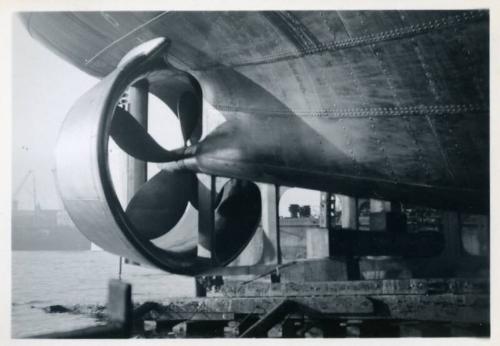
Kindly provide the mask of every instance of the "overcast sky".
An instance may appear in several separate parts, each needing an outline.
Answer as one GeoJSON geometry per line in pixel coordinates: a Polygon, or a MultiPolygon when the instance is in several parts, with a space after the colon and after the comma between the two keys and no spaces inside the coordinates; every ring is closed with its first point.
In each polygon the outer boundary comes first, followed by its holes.
{"type": "MultiPolygon", "coordinates": [[[[96,79],[84,73],[61,59],[30,37],[18,18],[15,17],[13,31],[13,120],[12,139],[13,163],[12,192],[14,193],[28,171],[33,169],[36,180],[36,184],[39,204],[44,208],[56,208],[61,207],[55,188],[54,179],[50,170],[54,167],[54,149],[59,129],[66,114],[77,98],[96,83],[96,79]]],[[[33,208],[32,187],[32,179],[30,178],[17,196],[21,208],[33,208]]]]}

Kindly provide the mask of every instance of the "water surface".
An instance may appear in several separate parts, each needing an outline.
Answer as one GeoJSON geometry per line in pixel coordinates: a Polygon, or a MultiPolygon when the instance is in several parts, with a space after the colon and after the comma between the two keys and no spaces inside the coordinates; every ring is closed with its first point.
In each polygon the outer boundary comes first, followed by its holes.
{"type": "MultiPolygon", "coordinates": [[[[12,337],[15,338],[56,331],[64,331],[97,324],[96,320],[87,315],[63,313],[59,314],[49,314],[43,311],[44,307],[57,304],[66,306],[83,305],[105,305],[107,298],[107,288],[109,279],[118,278],[119,260],[117,256],[101,251],[12,251],[12,337]]],[[[159,270],[131,265],[123,265],[122,274],[122,280],[132,283],[132,297],[134,302],[142,302],[150,300],[160,301],[164,298],[173,297],[191,297],[195,295],[194,278],[167,274],[159,270]]]]}

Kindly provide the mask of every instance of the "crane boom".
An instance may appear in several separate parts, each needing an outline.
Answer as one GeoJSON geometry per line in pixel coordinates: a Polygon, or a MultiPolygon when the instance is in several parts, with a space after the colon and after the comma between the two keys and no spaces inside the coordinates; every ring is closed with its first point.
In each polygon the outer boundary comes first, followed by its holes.
{"type": "Polygon", "coordinates": [[[18,186],[13,194],[12,199],[15,200],[16,200],[17,196],[26,183],[28,179],[33,172],[32,170],[29,170],[21,182],[18,186]]]}

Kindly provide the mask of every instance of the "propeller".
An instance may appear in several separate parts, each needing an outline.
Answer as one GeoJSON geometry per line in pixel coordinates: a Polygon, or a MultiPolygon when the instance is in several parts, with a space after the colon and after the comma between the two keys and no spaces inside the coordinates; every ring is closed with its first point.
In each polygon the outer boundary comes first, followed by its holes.
{"type": "MultiPolygon", "coordinates": [[[[196,176],[193,172],[181,171],[170,172],[162,170],[140,188],[131,200],[126,209],[126,214],[140,232],[139,236],[149,240],[157,238],[165,234],[175,226],[182,216],[187,206],[189,201],[196,201],[193,205],[197,205],[197,182],[196,176]]],[[[167,150],[160,146],[141,124],[127,111],[120,107],[116,107],[114,113],[109,133],[117,145],[128,154],[137,159],[148,162],[164,163],[176,161],[186,157],[184,147],[171,151],[167,150]]],[[[183,131],[184,139],[189,138],[194,128],[194,120],[189,121],[190,130],[183,131]]]]}
{"type": "Polygon", "coordinates": [[[211,198],[207,205],[207,196],[213,197],[213,184],[207,189],[197,178],[196,154],[199,150],[202,131],[202,90],[193,76],[172,66],[166,59],[169,42],[166,38],[157,38],[137,46],[124,56],[116,68],[78,99],[74,106],[69,111],[60,133],[56,152],[59,188],[66,207],[75,223],[85,236],[105,250],[139,262],[159,267],[173,273],[196,275],[202,273],[216,265],[212,258],[208,259],[198,252],[200,242],[211,237],[216,239],[215,247],[210,247],[212,257],[222,266],[239,253],[252,237],[260,215],[260,196],[257,187],[252,183],[233,180],[226,184],[213,203],[211,198]],[[144,79],[148,81],[149,88],[178,113],[185,145],[175,150],[167,150],[157,143],[129,112],[116,106],[126,87],[144,79]],[[110,136],[125,153],[139,160],[160,163],[162,170],[139,188],[124,212],[114,188],[107,160],[107,142],[110,136]],[[192,207],[199,208],[197,225],[203,225],[203,217],[214,215],[215,228],[203,227],[193,228],[192,207]]]}
{"type": "MultiPolygon", "coordinates": [[[[125,212],[129,219],[139,232],[138,236],[145,240],[156,239],[168,233],[179,221],[183,215],[189,202],[197,209],[199,188],[209,190],[197,178],[194,172],[180,170],[176,171],[162,170],[140,188],[128,204],[125,212]]],[[[216,197],[214,216],[214,226],[216,244],[215,251],[217,262],[226,263],[234,258],[244,247],[252,237],[260,221],[261,205],[260,191],[254,183],[231,178],[222,188],[216,197]]],[[[121,149],[133,157],[142,161],[164,163],[180,160],[187,157],[186,147],[170,151],[163,148],[150,136],[145,128],[126,110],[116,107],[111,124],[110,135],[121,149]]],[[[201,134],[201,103],[195,93],[185,92],[179,100],[177,109],[185,145],[198,143],[201,134]]],[[[199,243],[209,249],[210,234],[199,233],[199,243]]]]}

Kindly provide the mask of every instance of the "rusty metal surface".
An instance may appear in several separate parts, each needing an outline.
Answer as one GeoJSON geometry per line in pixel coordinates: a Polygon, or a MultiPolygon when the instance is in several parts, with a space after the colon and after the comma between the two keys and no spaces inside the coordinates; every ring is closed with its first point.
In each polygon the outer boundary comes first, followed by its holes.
{"type": "MultiPolygon", "coordinates": [[[[238,12],[29,13],[23,17],[32,35],[84,71],[100,77],[110,73],[124,54],[142,41],[165,36],[173,43],[167,57],[171,63],[192,73],[201,85],[205,101],[214,108],[204,108],[205,117],[212,112],[223,114],[226,122],[208,134],[198,149],[197,164],[204,173],[319,189],[353,195],[405,201],[437,207],[486,211],[488,206],[489,98],[489,26],[488,11],[380,11],[238,12]]],[[[150,91],[172,105],[169,81],[164,78],[153,81],[150,91]]]]}

